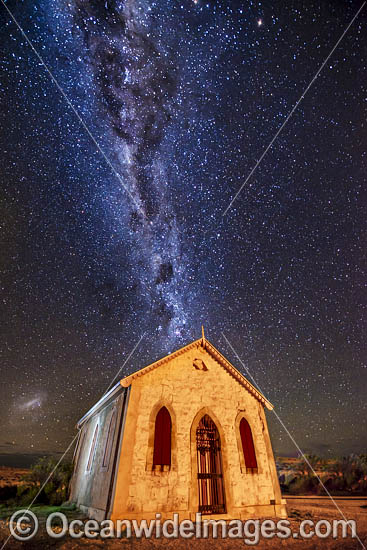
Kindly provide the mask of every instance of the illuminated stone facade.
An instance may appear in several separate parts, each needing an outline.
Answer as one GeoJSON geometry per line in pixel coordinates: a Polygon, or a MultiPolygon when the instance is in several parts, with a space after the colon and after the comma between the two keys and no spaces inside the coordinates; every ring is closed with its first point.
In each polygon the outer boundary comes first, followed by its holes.
{"type": "Polygon", "coordinates": [[[281,497],[264,407],[271,409],[273,405],[232,366],[208,340],[202,338],[124,379],[79,422],[81,433],[71,491],[71,500],[75,502],[91,516],[100,519],[151,519],[159,511],[163,518],[172,518],[172,513],[179,513],[180,519],[193,518],[199,510],[213,518],[242,519],[253,517],[286,517],[285,502],[281,497]],[[156,417],[163,406],[167,409],[171,422],[169,442],[170,448],[170,464],[155,465],[153,458],[156,435],[156,417]],[[251,433],[256,464],[249,468],[239,423],[244,418],[251,433]],[[216,451],[214,464],[209,440],[211,436],[201,429],[203,416],[215,424],[216,451]],[[199,447],[199,431],[208,445],[207,455],[199,447]],[[216,485],[220,482],[222,486],[218,492],[216,485]]]}

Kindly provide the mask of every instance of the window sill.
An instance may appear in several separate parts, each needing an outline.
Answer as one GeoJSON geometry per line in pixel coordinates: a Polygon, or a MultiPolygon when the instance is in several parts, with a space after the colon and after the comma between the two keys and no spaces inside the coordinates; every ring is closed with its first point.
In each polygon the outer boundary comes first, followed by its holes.
{"type": "Polygon", "coordinates": [[[152,470],[152,472],[157,473],[167,473],[171,470],[171,466],[169,465],[153,465],[152,470]]]}

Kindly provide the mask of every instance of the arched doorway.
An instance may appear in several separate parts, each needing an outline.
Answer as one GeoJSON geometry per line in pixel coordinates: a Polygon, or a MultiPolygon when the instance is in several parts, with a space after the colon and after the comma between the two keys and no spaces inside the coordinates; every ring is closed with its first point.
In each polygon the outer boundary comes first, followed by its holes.
{"type": "Polygon", "coordinates": [[[226,512],[225,505],[225,495],[224,491],[220,436],[216,426],[209,415],[204,415],[200,421],[196,431],[197,462],[198,480],[199,504],[199,512],[206,514],[218,514],[226,512]]]}

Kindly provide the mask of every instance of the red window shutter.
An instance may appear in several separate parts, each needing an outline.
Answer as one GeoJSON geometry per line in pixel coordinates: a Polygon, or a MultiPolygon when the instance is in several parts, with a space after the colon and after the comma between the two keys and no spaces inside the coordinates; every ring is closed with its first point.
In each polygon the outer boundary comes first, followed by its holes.
{"type": "Polygon", "coordinates": [[[251,429],[246,419],[242,418],[240,425],[240,433],[246,468],[257,468],[257,463],[255,451],[251,429]]]}
{"type": "Polygon", "coordinates": [[[153,466],[160,465],[171,465],[171,420],[170,415],[166,407],[162,407],[157,414],[155,425],[154,447],[153,462],[153,466]]]}

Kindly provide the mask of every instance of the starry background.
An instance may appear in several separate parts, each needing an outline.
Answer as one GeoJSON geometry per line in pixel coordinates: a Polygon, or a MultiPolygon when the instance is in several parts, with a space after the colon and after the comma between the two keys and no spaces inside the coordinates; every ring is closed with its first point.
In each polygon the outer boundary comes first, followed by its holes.
{"type": "MultiPolygon", "coordinates": [[[[143,339],[121,372],[122,377],[200,336],[203,322],[207,336],[240,370],[244,370],[222,337],[223,331],[304,452],[331,455],[366,452],[366,391],[367,387],[366,324],[366,150],[367,72],[366,7],[361,13],[275,143],[226,215],[222,214],[361,4],[355,1],[272,1],[156,0],[7,0],[7,4],[88,128],[90,136],[4,8],[0,4],[1,60],[0,105],[1,196],[0,200],[1,400],[0,464],[29,464],[37,455],[62,453],[75,435],[75,423],[104,392],[142,335],[143,339]]],[[[270,412],[269,421],[275,453],[295,456],[296,449],[270,412]]]]}

